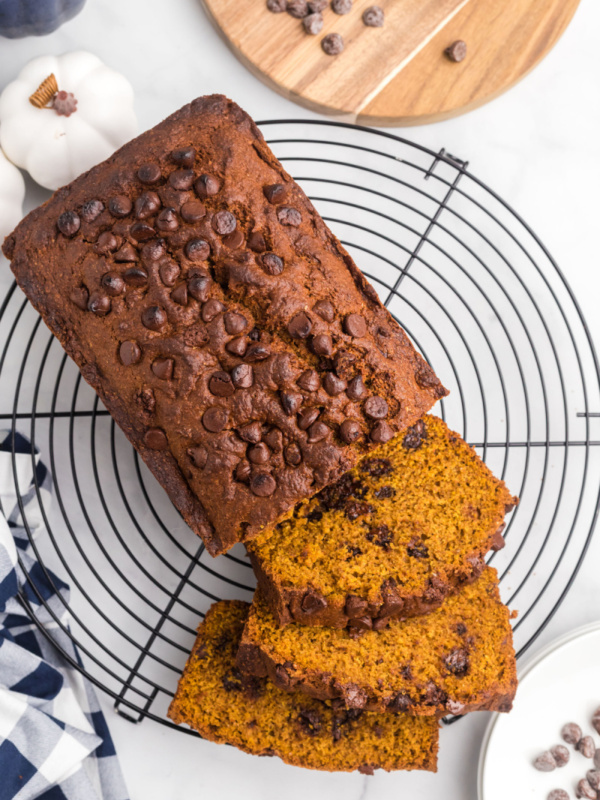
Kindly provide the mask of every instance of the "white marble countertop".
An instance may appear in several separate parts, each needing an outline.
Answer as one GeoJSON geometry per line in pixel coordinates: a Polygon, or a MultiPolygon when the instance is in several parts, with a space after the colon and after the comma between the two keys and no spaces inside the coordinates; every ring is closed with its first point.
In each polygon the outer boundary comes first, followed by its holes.
{"type": "MultiPolygon", "coordinates": [[[[596,343],[600,347],[598,228],[600,173],[600,63],[597,56],[600,6],[595,0],[583,0],[571,26],[552,53],[532,74],[500,99],[464,117],[426,127],[401,130],[401,134],[436,150],[442,147],[470,162],[472,170],[510,203],[535,230],[560,265],[581,304],[596,343]]],[[[438,774],[325,775],[287,767],[276,759],[259,759],[183,735],[149,721],[135,727],[115,714],[110,701],[102,698],[132,798],[143,800],[212,797],[252,800],[300,800],[308,796],[338,800],[404,798],[412,800],[469,800],[476,797],[476,769],[481,738],[488,719],[487,714],[475,714],[442,732],[438,774]]],[[[134,87],[141,130],[151,126],[200,93],[222,92],[239,101],[255,119],[312,116],[266,88],[245,70],[217,37],[196,0],[170,0],[162,3],[143,0],[90,0],[80,16],[46,39],[0,40],[0,88],[13,79],[26,62],[35,55],[87,48],[127,75],[134,87]]],[[[597,536],[570,594],[532,652],[567,630],[600,618],[600,540],[597,536]]],[[[30,184],[28,208],[46,195],[30,184]]]]}

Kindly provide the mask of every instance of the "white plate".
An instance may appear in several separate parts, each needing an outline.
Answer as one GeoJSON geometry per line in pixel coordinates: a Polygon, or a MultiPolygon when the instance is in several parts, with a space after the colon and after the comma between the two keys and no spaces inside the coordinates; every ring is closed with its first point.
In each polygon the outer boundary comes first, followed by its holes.
{"type": "Polygon", "coordinates": [[[513,710],[510,714],[495,714],[484,736],[479,764],[478,791],[480,800],[546,800],[548,793],[555,788],[564,788],[573,799],[577,782],[594,764],[569,746],[571,757],[566,766],[549,773],[538,772],[531,764],[537,755],[562,741],[559,731],[566,722],[575,722],[582,727],[584,735],[591,734],[599,747],[600,738],[591,725],[591,717],[600,704],[600,623],[594,623],[578,629],[550,644],[520,671],[520,682],[513,710]]]}

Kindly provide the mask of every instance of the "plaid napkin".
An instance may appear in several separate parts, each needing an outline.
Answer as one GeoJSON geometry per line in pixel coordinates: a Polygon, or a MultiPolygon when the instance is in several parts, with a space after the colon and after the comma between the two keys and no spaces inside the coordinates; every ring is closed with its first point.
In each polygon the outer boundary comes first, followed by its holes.
{"type": "Polygon", "coordinates": [[[34,537],[43,532],[43,520],[36,497],[34,476],[47,508],[52,484],[50,474],[37,455],[33,464],[30,441],[19,435],[0,430],[0,800],[29,800],[36,797],[51,800],[126,800],[128,796],[110,734],[93,688],[51,644],[27,615],[18,594],[33,607],[37,618],[60,646],[77,663],[81,663],[74,645],[53,617],[66,625],[69,617],[64,607],[69,597],[69,587],[40,565],[35,556],[25,529],[15,491],[15,470],[21,494],[30,487],[23,499],[29,530],[34,537]],[[16,454],[13,468],[13,449],[16,454]]]}

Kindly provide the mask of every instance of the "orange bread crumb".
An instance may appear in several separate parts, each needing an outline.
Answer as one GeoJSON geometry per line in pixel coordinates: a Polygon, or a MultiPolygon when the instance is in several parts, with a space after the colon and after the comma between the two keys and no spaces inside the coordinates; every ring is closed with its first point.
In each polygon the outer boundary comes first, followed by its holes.
{"type": "Polygon", "coordinates": [[[349,708],[362,708],[375,711],[403,711],[416,715],[441,715],[447,712],[462,714],[474,710],[510,711],[517,684],[515,657],[508,609],[500,600],[496,571],[488,566],[477,581],[463,588],[432,613],[404,621],[394,619],[380,632],[368,630],[358,637],[347,629],[317,628],[294,624],[281,628],[259,592],[255,597],[242,638],[237,663],[243,672],[257,676],[268,675],[277,686],[288,691],[299,690],[322,700],[335,699],[349,708]]]}
{"type": "Polygon", "coordinates": [[[249,678],[242,675],[235,666],[235,657],[250,605],[237,601],[222,601],[213,605],[198,630],[198,636],[169,710],[169,716],[175,723],[186,723],[210,741],[231,744],[246,752],[259,755],[277,755],[287,764],[328,771],[360,771],[370,773],[377,768],[388,770],[436,770],[438,741],[438,722],[433,718],[415,718],[404,715],[381,715],[357,711],[336,710],[313,698],[281,691],[265,678],[249,678]]]}

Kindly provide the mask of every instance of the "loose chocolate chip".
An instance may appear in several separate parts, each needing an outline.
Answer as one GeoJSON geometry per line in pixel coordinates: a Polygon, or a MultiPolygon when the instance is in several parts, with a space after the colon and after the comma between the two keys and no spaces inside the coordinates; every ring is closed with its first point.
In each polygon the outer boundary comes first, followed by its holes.
{"type": "Polygon", "coordinates": [[[247,342],[246,337],[240,336],[233,339],[226,344],[225,349],[231,354],[241,358],[245,355],[247,347],[247,342]]]}
{"type": "Polygon", "coordinates": [[[596,750],[593,738],[590,736],[584,736],[576,745],[576,749],[586,758],[593,758],[596,750]]]}
{"type": "Polygon", "coordinates": [[[265,252],[258,260],[260,265],[265,273],[272,276],[278,276],[284,271],[284,262],[279,256],[271,252],[265,252]]]}
{"type": "Polygon", "coordinates": [[[572,723],[568,723],[563,726],[561,731],[561,735],[564,741],[565,741],[569,744],[576,746],[582,738],[582,731],[578,724],[572,723]]]}
{"type": "Polygon", "coordinates": [[[142,324],[147,328],[154,331],[160,331],[167,323],[167,316],[164,310],[158,306],[154,305],[146,308],[142,313],[142,324]]]}
{"type": "Polygon", "coordinates": [[[350,314],[345,317],[343,326],[345,333],[346,333],[354,338],[361,338],[365,336],[367,331],[366,323],[363,317],[357,314],[350,314]]]}
{"type": "Polygon", "coordinates": [[[343,15],[348,14],[352,10],[353,0],[331,0],[331,7],[334,12],[339,15],[343,15]]]}
{"type": "Polygon", "coordinates": [[[567,792],[561,789],[553,789],[548,795],[547,800],[571,800],[567,792]]]}
{"type": "Polygon", "coordinates": [[[236,228],[234,232],[224,237],[222,240],[223,245],[230,249],[235,250],[241,248],[244,243],[244,236],[240,228],[236,228]]]}
{"type": "Polygon", "coordinates": [[[78,287],[73,289],[70,295],[70,299],[77,307],[84,311],[88,309],[89,291],[84,287],[78,287]]]}
{"type": "Polygon", "coordinates": [[[308,0],[308,8],[311,13],[318,13],[323,11],[328,5],[328,0],[308,0]]]}
{"type": "Polygon", "coordinates": [[[576,789],[576,798],[584,798],[587,800],[597,800],[597,794],[595,790],[590,786],[589,782],[585,779],[581,779],[578,783],[576,789]]]}
{"type": "Polygon", "coordinates": [[[177,191],[188,191],[192,187],[194,180],[194,174],[192,170],[188,169],[180,169],[171,173],[168,180],[170,186],[177,191]]]}
{"type": "Polygon", "coordinates": [[[237,221],[235,217],[230,211],[222,210],[215,214],[212,220],[212,227],[219,235],[224,236],[233,233],[237,225],[237,221]]]}
{"type": "Polygon", "coordinates": [[[353,420],[344,420],[339,429],[340,437],[345,444],[352,444],[360,437],[361,431],[359,423],[353,420]]]}
{"type": "Polygon", "coordinates": [[[102,275],[101,283],[107,294],[111,296],[117,296],[123,293],[125,289],[125,283],[121,275],[115,272],[109,272],[102,275]]]}
{"type": "Polygon", "coordinates": [[[323,300],[319,300],[313,307],[314,312],[324,320],[329,323],[333,322],[335,315],[335,311],[333,305],[329,301],[323,300]]]}
{"type": "Polygon", "coordinates": [[[239,334],[244,331],[247,325],[247,320],[243,315],[236,312],[230,312],[225,312],[224,319],[224,323],[226,332],[231,335],[239,334]]]}
{"type": "Polygon", "coordinates": [[[302,459],[302,455],[299,446],[295,443],[291,443],[284,448],[284,458],[286,462],[291,466],[297,467],[301,463],[302,459]]]}
{"type": "Polygon", "coordinates": [[[120,195],[114,197],[109,200],[108,207],[109,212],[116,218],[125,218],[131,213],[133,205],[131,200],[126,195],[120,195]]]}
{"type": "Polygon", "coordinates": [[[347,389],[347,382],[339,378],[332,372],[325,373],[323,380],[323,386],[326,392],[332,397],[337,396],[347,389]]]}
{"type": "Polygon", "coordinates": [[[141,355],[141,349],[135,341],[125,341],[121,343],[119,350],[119,356],[122,363],[126,366],[130,366],[139,362],[141,355]]]}
{"type": "Polygon", "coordinates": [[[149,191],[144,193],[137,198],[135,202],[135,215],[137,219],[145,219],[156,214],[161,207],[161,202],[159,196],[154,192],[149,191]]]}
{"type": "Polygon", "coordinates": [[[442,659],[446,668],[451,674],[461,677],[467,674],[469,667],[469,659],[467,651],[462,648],[455,648],[442,659]]]}
{"type": "Polygon", "coordinates": [[[321,610],[327,606],[327,601],[323,596],[310,588],[304,595],[301,602],[301,609],[307,614],[312,614],[321,610]]]}
{"type": "Polygon", "coordinates": [[[173,377],[174,365],[174,360],[171,358],[156,358],[152,364],[151,368],[154,375],[161,380],[169,380],[173,377]]]}
{"type": "Polygon", "coordinates": [[[209,431],[215,433],[221,432],[226,427],[228,419],[228,413],[226,410],[219,407],[210,407],[203,413],[202,422],[205,428],[209,431]]]}
{"type": "Polygon", "coordinates": [[[126,284],[137,288],[145,286],[148,280],[148,273],[143,269],[139,267],[130,267],[122,274],[126,284]]]}
{"type": "Polygon", "coordinates": [[[600,734],[600,706],[594,713],[592,719],[592,724],[595,730],[600,734]]]}
{"type": "Polygon", "coordinates": [[[387,415],[389,410],[388,405],[385,399],[378,396],[372,396],[365,401],[363,408],[365,413],[369,418],[377,420],[384,419],[387,415]]]}
{"type": "Polygon", "coordinates": [[[109,231],[105,231],[99,235],[94,247],[94,251],[99,254],[104,255],[114,251],[118,248],[118,239],[109,231]]]}
{"type": "Polygon", "coordinates": [[[329,427],[322,422],[318,420],[308,428],[308,443],[316,443],[321,441],[327,437],[330,432],[329,427]]]}
{"type": "Polygon", "coordinates": [[[130,232],[131,236],[138,242],[143,242],[148,241],[156,236],[156,233],[153,227],[142,221],[138,221],[132,225],[130,232]]]}
{"type": "Polygon", "coordinates": [[[235,388],[229,373],[222,371],[218,371],[210,377],[208,386],[209,390],[213,395],[225,397],[233,395],[235,391],[235,388]]]}
{"type": "Polygon", "coordinates": [[[210,254],[210,246],[208,242],[200,238],[194,238],[187,242],[185,249],[185,256],[192,261],[203,261],[207,259],[210,254]]]}
{"type": "Polygon", "coordinates": [[[261,232],[257,231],[253,231],[248,238],[248,246],[250,250],[257,253],[261,253],[265,251],[267,247],[266,242],[264,236],[261,232]]]}
{"type": "Polygon", "coordinates": [[[304,339],[308,337],[312,328],[312,324],[311,321],[305,312],[299,312],[292,318],[288,324],[287,329],[292,338],[304,339]]]}
{"type": "Polygon", "coordinates": [[[320,381],[318,373],[314,370],[305,370],[297,380],[297,385],[301,388],[308,392],[314,392],[318,390],[320,385],[320,381]]]}
{"type": "Polygon", "coordinates": [[[388,423],[384,421],[378,421],[373,427],[370,432],[370,438],[375,443],[385,443],[393,437],[394,433],[388,423]]]}
{"type": "Polygon", "coordinates": [[[191,168],[194,164],[196,156],[196,150],[190,147],[184,148],[172,151],[171,156],[173,162],[184,168],[191,168]]]}
{"type": "Polygon", "coordinates": [[[138,179],[145,184],[153,184],[159,181],[161,177],[161,171],[157,164],[149,163],[145,163],[138,170],[138,179]]]}
{"type": "Polygon", "coordinates": [[[280,206],[277,211],[277,215],[279,222],[283,225],[294,227],[297,227],[301,225],[302,219],[301,213],[297,209],[287,206],[280,206]]]}
{"type": "Polygon", "coordinates": [[[212,281],[208,274],[199,274],[192,276],[188,281],[187,286],[190,296],[199,302],[206,302],[209,296],[210,288],[212,281]]]}
{"type": "Polygon", "coordinates": [[[323,17],[321,13],[311,13],[302,20],[305,32],[310,35],[318,35],[322,31],[324,22],[323,21],[323,17]]]}
{"type": "Polygon", "coordinates": [[[66,211],[59,216],[57,223],[58,230],[66,237],[71,238],[75,236],[79,230],[81,225],[80,217],[74,211],[66,211]]]}
{"type": "Polygon", "coordinates": [[[301,394],[287,391],[280,391],[280,398],[282,406],[286,415],[291,416],[297,413],[302,403],[303,398],[301,394]]]}
{"type": "Polygon", "coordinates": [[[174,286],[180,273],[180,266],[174,261],[167,259],[160,264],[159,270],[159,274],[162,282],[165,286],[170,287],[174,286]]]}
{"type": "Polygon", "coordinates": [[[277,428],[273,428],[265,434],[263,438],[264,441],[273,452],[278,453],[283,450],[283,435],[281,431],[277,428]]]}
{"type": "Polygon", "coordinates": [[[595,753],[593,761],[594,761],[594,765],[596,769],[600,770],[600,749],[597,749],[595,753]]]}
{"type": "Polygon", "coordinates": [[[349,596],[347,599],[344,610],[346,615],[350,618],[358,618],[364,615],[367,610],[368,602],[365,600],[356,596],[349,596]]]}
{"type": "Polygon", "coordinates": [[[253,384],[253,368],[247,364],[240,364],[232,369],[231,376],[234,386],[239,389],[245,389],[250,388],[253,384]]]}
{"type": "Polygon", "coordinates": [[[245,360],[252,363],[265,360],[271,355],[270,349],[264,345],[257,342],[250,345],[247,350],[244,356],[245,360]]]}
{"type": "Polygon", "coordinates": [[[324,37],[321,42],[321,46],[324,52],[328,55],[339,55],[344,49],[344,42],[342,36],[336,33],[331,33],[324,37]]]}
{"type": "Polygon", "coordinates": [[[85,202],[81,209],[81,215],[84,221],[90,223],[96,220],[104,210],[105,206],[100,200],[95,199],[85,202]]]}
{"type": "Polygon", "coordinates": [[[462,40],[457,40],[445,49],[444,52],[449,60],[456,63],[461,62],[467,56],[467,44],[462,40]]]}
{"type": "Polygon", "coordinates": [[[137,252],[133,246],[129,242],[125,242],[119,250],[115,253],[114,258],[117,263],[129,263],[137,261],[137,252]]]}
{"type": "Polygon", "coordinates": [[[324,334],[318,334],[312,338],[311,345],[311,349],[314,354],[321,356],[330,356],[333,351],[333,344],[331,336],[324,334]]]}
{"type": "Polygon", "coordinates": [[[260,442],[262,435],[261,426],[259,422],[251,422],[237,429],[237,433],[243,441],[253,444],[260,442]]]}
{"type": "Polygon", "coordinates": [[[155,223],[158,230],[166,233],[176,231],[179,227],[179,221],[175,209],[168,207],[170,208],[163,209],[158,216],[155,223]]]}
{"type": "Polygon", "coordinates": [[[319,408],[305,408],[299,412],[298,417],[298,427],[302,430],[307,430],[315,421],[318,417],[320,413],[319,408]]]}
{"type": "Polygon", "coordinates": [[[357,402],[361,400],[367,394],[367,390],[365,386],[361,375],[357,375],[349,381],[348,386],[346,391],[347,395],[352,401],[357,402]]]}
{"type": "Polygon", "coordinates": [[[199,201],[188,201],[181,207],[180,212],[183,219],[189,223],[194,223],[199,221],[206,216],[206,207],[199,201]]]}
{"type": "Polygon", "coordinates": [[[383,27],[384,23],[384,10],[379,6],[371,6],[364,11],[362,17],[364,24],[369,27],[383,27]]]}
{"type": "MultiPolygon", "coordinates": [[[[600,770],[589,770],[586,775],[587,780],[590,785],[594,790],[599,791],[600,789],[600,770]]],[[[557,766],[562,766],[561,764],[557,766]]]]}
{"type": "Polygon", "coordinates": [[[274,478],[271,475],[260,473],[253,476],[250,480],[250,488],[253,494],[260,497],[267,497],[272,495],[275,491],[277,486],[274,478]]]}
{"type": "Polygon", "coordinates": [[[292,17],[300,19],[304,17],[308,14],[308,9],[307,0],[287,0],[286,10],[292,17]]]}
{"type": "Polygon", "coordinates": [[[160,428],[149,428],[144,435],[144,443],[148,448],[156,450],[163,450],[168,448],[168,440],[164,431],[160,428]]]}
{"type": "Polygon", "coordinates": [[[285,184],[277,183],[275,184],[267,185],[263,187],[264,194],[269,203],[276,205],[284,201],[288,194],[288,186],[285,184]]]}
{"type": "Polygon", "coordinates": [[[89,298],[88,305],[88,309],[99,316],[105,316],[111,311],[111,300],[105,295],[98,293],[93,293],[89,298]]]}
{"type": "Polygon", "coordinates": [[[248,459],[255,464],[266,464],[270,459],[270,453],[269,449],[265,443],[261,442],[248,448],[248,459]]]}
{"type": "Polygon", "coordinates": [[[163,257],[166,252],[165,243],[163,239],[157,239],[146,242],[141,249],[141,255],[144,260],[152,261],[156,261],[163,257]]]}
{"type": "Polygon", "coordinates": [[[281,13],[285,11],[287,6],[287,0],[267,0],[267,9],[273,13],[281,13]]]}
{"type": "Polygon", "coordinates": [[[210,322],[225,310],[225,306],[219,301],[213,298],[208,300],[202,307],[201,315],[203,322],[210,322]]]}
{"type": "Polygon", "coordinates": [[[216,195],[220,189],[220,182],[215,176],[208,174],[201,174],[194,184],[195,191],[202,200],[207,197],[216,195]]]}

